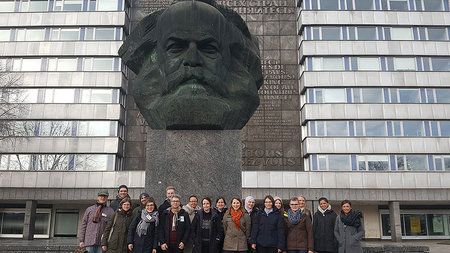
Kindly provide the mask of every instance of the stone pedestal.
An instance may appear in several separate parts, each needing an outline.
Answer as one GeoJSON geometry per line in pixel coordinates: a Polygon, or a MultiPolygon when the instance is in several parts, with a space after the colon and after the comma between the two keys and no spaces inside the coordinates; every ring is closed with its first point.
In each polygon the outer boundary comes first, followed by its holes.
{"type": "Polygon", "coordinates": [[[225,197],[228,203],[234,195],[241,197],[242,180],[241,175],[242,155],[241,130],[151,130],[147,133],[146,156],[146,171],[145,188],[148,193],[155,198],[158,205],[165,199],[165,190],[167,186],[175,186],[177,194],[182,196],[182,204],[186,204],[189,196],[193,194],[198,195],[200,207],[201,198],[208,196],[214,199],[219,196],[225,197]]]}

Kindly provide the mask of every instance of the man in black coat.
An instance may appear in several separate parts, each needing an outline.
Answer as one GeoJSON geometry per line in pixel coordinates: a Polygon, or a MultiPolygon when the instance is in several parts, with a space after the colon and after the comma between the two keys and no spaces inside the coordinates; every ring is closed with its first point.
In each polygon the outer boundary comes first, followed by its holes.
{"type": "Polygon", "coordinates": [[[161,250],[168,253],[183,253],[184,245],[188,242],[190,234],[190,221],[189,216],[185,210],[180,208],[180,195],[174,194],[171,198],[171,207],[163,211],[160,217],[159,234],[159,239],[161,246],[161,250]]]}

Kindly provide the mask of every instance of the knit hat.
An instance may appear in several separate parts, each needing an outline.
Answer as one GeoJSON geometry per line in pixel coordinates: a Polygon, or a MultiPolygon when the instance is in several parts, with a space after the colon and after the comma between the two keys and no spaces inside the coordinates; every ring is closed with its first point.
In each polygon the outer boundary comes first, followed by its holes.
{"type": "Polygon", "coordinates": [[[108,190],[104,189],[103,189],[98,192],[98,196],[104,196],[108,197],[109,195],[109,194],[108,190]]]}
{"type": "Polygon", "coordinates": [[[146,197],[148,198],[150,195],[148,193],[144,192],[139,195],[139,199],[140,199],[145,196],[146,197]]]}
{"type": "Polygon", "coordinates": [[[125,185],[121,185],[119,186],[117,191],[119,192],[121,188],[126,188],[128,192],[128,187],[125,185]]]}

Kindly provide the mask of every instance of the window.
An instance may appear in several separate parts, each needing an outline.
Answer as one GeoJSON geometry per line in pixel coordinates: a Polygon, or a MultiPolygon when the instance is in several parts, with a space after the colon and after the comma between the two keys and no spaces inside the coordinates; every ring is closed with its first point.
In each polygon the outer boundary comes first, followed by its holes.
{"type": "Polygon", "coordinates": [[[339,40],[341,39],[340,32],[340,28],[338,27],[322,27],[322,40],[339,40]]]}
{"type": "Polygon", "coordinates": [[[385,122],[383,121],[365,121],[365,136],[385,136],[387,135],[386,132],[385,122]]]}
{"type": "Polygon", "coordinates": [[[20,64],[20,59],[15,59],[14,62],[14,67],[12,68],[16,69],[16,64],[18,63],[20,66],[18,66],[18,71],[40,71],[41,67],[41,59],[21,59],[21,66],[20,64]]]}
{"type": "Polygon", "coordinates": [[[339,7],[338,0],[320,0],[320,9],[323,10],[339,10],[339,7]]]}
{"type": "MultiPolygon", "coordinates": [[[[0,237],[21,238],[23,233],[24,220],[25,216],[25,209],[0,209],[0,237]]],[[[46,209],[36,209],[35,234],[34,238],[49,238],[50,218],[50,210],[46,209]]]]}
{"type": "Polygon", "coordinates": [[[394,58],[394,65],[395,71],[412,71],[416,70],[415,63],[415,59],[413,58],[394,58]]]}
{"type": "Polygon", "coordinates": [[[78,40],[79,38],[79,29],[61,29],[60,34],[60,40],[78,40]]]}
{"type": "Polygon", "coordinates": [[[380,69],[380,67],[379,58],[375,57],[360,57],[362,58],[358,58],[358,70],[365,71],[379,71],[380,69]]]}
{"type": "Polygon", "coordinates": [[[420,103],[419,92],[420,94],[419,89],[398,89],[398,91],[400,103],[420,103]]]}
{"type": "Polygon", "coordinates": [[[0,41],[10,41],[11,31],[12,30],[7,29],[9,30],[0,30],[0,41]]]}
{"type": "Polygon", "coordinates": [[[96,28],[95,31],[95,40],[113,40],[115,39],[114,32],[114,28],[96,28]]]}
{"type": "Polygon", "coordinates": [[[0,3],[0,12],[14,12],[15,4],[16,3],[12,0],[1,0],[0,3]]]}
{"type": "Polygon", "coordinates": [[[408,4],[407,0],[389,0],[390,8],[390,10],[401,11],[407,11],[408,9],[408,4]]]}
{"type": "Polygon", "coordinates": [[[45,37],[45,29],[18,29],[16,33],[16,41],[43,41],[45,37]]]}
{"type": "Polygon", "coordinates": [[[443,0],[423,0],[423,6],[425,11],[441,11],[443,10],[442,1],[443,0]]]}
{"type": "Polygon", "coordinates": [[[343,89],[335,88],[337,89],[331,88],[327,89],[323,89],[323,103],[345,103],[346,101],[345,89],[343,89]]]}
{"type": "Polygon", "coordinates": [[[358,170],[381,171],[388,171],[389,169],[389,159],[387,155],[368,155],[366,156],[358,156],[358,170]]]}
{"type": "Polygon", "coordinates": [[[327,124],[327,136],[348,136],[348,132],[347,121],[328,121],[327,124]]]}
{"type": "Polygon", "coordinates": [[[342,58],[323,58],[323,70],[337,71],[342,70],[343,70],[343,65],[342,58]]]}
{"type": "Polygon", "coordinates": [[[424,136],[424,132],[423,125],[422,121],[404,121],[403,124],[403,135],[406,136],[424,136]]]}
{"type": "Polygon", "coordinates": [[[427,170],[426,156],[424,155],[398,155],[396,156],[397,160],[397,166],[398,170],[405,170],[422,171],[427,170]]]}
{"type": "Polygon", "coordinates": [[[390,32],[391,40],[413,40],[413,36],[412,33],[411,28],[390,28],[390,32]]]}
{"type": "Polygon", "coordinates": [[[26,0],[22,0],[21,2],[21,6],[20,11],[23,12],[46,12],[48,8],[48,0],[29,0],[31,1],[26,0]]]}
{"type": "Polygon", "coordinates": [[[444,28],[427,28],[428,36],[428,40],[434,40],[438,41],[447,40],[446,35],[446,29],[444,28]]]}
{"type": "Polygon", "coordinates": [[[44,122],[40,122],[39,129],[39,136],[71,136],[72,130],[72,126],[71,122],[67,121],[42,121],[44,122]]]}
{"type": "Polygon", "coordinates": [[[96,90],[98,89],[93,89],[91,90],[83,90],[82,93],[82,102],[85,103],[112,103],[112,90],[106,90],[102,89],[96,90]]]}
{"type": "Polygon", "coordinates": [[[97,0],[97,10],[100,11],[114,11],[118,10],[118,1],[116,0],[97,0]]]}
{"type": "MultiPolygon", "coordinates": [[[[374,9],[373,0],[355,0],[355,9],[358,10],[372,10],[374,9]]],[[[350,7],[349,9],[351,9],[350,7]]]]}
{"type": "MultiPolygon", "coordinates": [[[[357,27],[358,36],[358,40],[375,40],[377,39],[377,35],[376,28],[374,27],[357,27]]],[[[361,0],[357,0],[359,1],[361,0]]]]}
{"type": "Polygon", "coordinates": [[[361,90],[362,98],[362,102],[365,103],[383,103],[384,101],[383,93],[381,88],[364,88],[362,89],[361,90]]]}
{"type": "Polygon", "coordinates": [[[441,135],[440,136],[450,137],[450,122],[448,121],[441,121],[440,124],[441,135]]]}
{"type": "Polygon", "coordinates": [[[79,214],[78,210],[57,209],[55,215],[55,230],[54,232],[55,236],[71,236],[75,237],[77,235],[78,223],[79,214]]]}
{"type": "Polygon", "coordinates": [[[75,164],[74,166],[76,170],[88,170],[92,171],[99,170],[111,170],[113,169],[108,169],[111,162],[109,162],[111,155],[77,155],[75,158],[75,164]]]}
{"type": "Polygon", "coordinates": [[[114,58],[85,58],[84,61],[83,70],[86,71],[112,71],[113,69],[113,62],[114,58]]]}
{"type": "Polygon", "coordinates": [[[448,58],[441,58],[433,57],[431,58],[433,70],[436,71],[450,71],[450,59],[448,58]]]}
{"type": "Polygon", "coordinates": [[[328,167],[330,171],[346,171],[351,170],[349,155],[328,155],[328,167]]]}
{"type": "MultiPolygon", "coordinates": [[[[65,11],[81,11],[82,9],[82,0],[64,0],[62,4],[62,10],[65,11]]],[[[55,10],[61,10],[61,4],[62,0],[56,0],[55,3],[55,10]],[[57,7],[58,5],[58,9],[57,7]]]]}

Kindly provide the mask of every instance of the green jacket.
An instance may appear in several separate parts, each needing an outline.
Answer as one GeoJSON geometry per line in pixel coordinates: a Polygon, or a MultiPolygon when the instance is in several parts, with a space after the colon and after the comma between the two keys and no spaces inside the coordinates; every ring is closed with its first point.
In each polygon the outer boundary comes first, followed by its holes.
{"type": "Polygon", "coordinates": [[[113,218],[107,225],[102,237],[101,244],[103,246],[107,246],[107,253],[120,253],[127,252],[127,241],[128,229],[131,223],[132,219],[132,213],[130,209],[128,212],[121,211],[119,208],[116,212],[113,218]]]}

